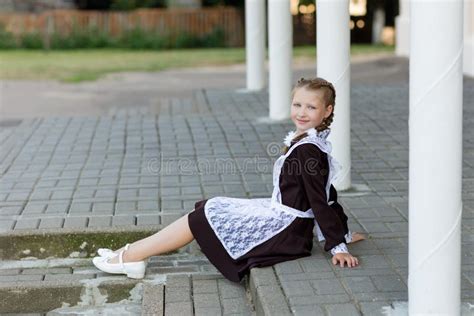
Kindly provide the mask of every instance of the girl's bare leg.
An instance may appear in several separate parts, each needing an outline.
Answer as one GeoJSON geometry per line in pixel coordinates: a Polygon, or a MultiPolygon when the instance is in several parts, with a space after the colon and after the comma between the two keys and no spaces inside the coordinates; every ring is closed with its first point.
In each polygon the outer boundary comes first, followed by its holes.
{"type": "MultiPolygon", "coordinates": [[[[143,260],[151,256],[158,255],[178,249],[190,243],[194,238],[188,224],[188,214],[186,214],[155,234],[130,244],[129,249],[123,253],[123,262],[134,262],[143,260]]],[[[108,260],[109,263],[118,263],[118,256],[116,256],[108,260]]]]}

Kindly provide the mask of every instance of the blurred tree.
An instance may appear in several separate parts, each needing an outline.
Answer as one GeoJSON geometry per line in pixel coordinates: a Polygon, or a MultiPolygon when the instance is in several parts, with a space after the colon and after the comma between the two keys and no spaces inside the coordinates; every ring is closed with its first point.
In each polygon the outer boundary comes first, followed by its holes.
{"type": "Polygon", "coordinates": [[[166,0],[166,6],[169,8],[186,8],[197,9],[202,7],[202,0],[166,0]]]}
{"type": "Polygon", "coordinates": [[[136,0],[112,0],[110,5],[110,9],[113,10],[123,11],[132,10],[136,8],[137,6],[136,0]]]}
{"type": "MultiPolygon", "coordinates": [[[[166,0],[73,0],[77,8],[87,10],[129,10],[137,8],[156,7],[166,7],[166,0]]],[[[232,6],[242,8],[244,8],[245,0],[202,0],[202,6],[232,6]]],[[[312,1],[310,0],[304,0],[307,1],[312,1]]]]}
{"type": "MultiPolygon", "coordinates": [[[[245,0],[202,0],[202,5],[205,6],[232,6],[242,8],[244,8],[245,0]]],[[[266,0],[261,0],[264,1],[266,0]]]]}
{"type": "Polygon", "coordinates": [[[111,2],[110,9],[115,10],[132,10],[138,8],[148,8],[165,7],[165,0],[111,0],[111,2]]]}
{"type": "Polygon", "coordinates": [[[108,10],[111,4],[111,0],[74,0],[77,8],[81,9],[102,10],[108,10]]]}
{"type": "Polygon", "coordinates": [[[78,9],[93,10],[130,10],[138,8],[154,8],[165,7],[166,0],[74,0],[76,5],[78,9]]]}

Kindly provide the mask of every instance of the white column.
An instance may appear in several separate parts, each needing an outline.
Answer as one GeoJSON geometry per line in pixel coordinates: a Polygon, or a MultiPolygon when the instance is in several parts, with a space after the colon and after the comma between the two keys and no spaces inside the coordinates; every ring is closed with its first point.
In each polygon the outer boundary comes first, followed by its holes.
{"type": "Polygon", "coordinates": [[[409,306],[409,315],[460,315],[461,219],[462,211],[461,189],[462,185],[462,100],[463,78],[462,74],[463,32],[463,0],[440,0],[436,1],[414,0],[411,4],[410,72],[409,121],[409,272],[408,280],[409,306]]]}
{"type": "Polygon", "coordinates": [[[375,10],[375,11],[373,15],[372,38],[372,43],[375,44],[380,44],[382,41],[382,34],[385,24],[385,10],[380,7],[375,10]]]}
{"type": "Polygon", "coordinates": [[[395,49],[396,55],[408,57],[410,49],[409,45],[410,41],[410,11],[409,0],[400,0],[399,3],[400,8],[399,9],[399,15],[395,19],[395,33],[396,31],[395,40],[395,49]]]}
{"type": "Polygon", "coordinates": [[[465,0],[464,3],[464,72],[466,75],[474,77],[474,5],[473,0],[465,0]]]}
{"type": "Polygon", "coordinates": [[[245,27],[246,59],[246,72],[247,90],[259,90],[263,89],[266,83],[265,80],[265,49],[266,45],[265,26],[266,19],[265,12],[265,1],[257,0],[245,0],[245,27]]]}
{"type": "Polygon", "coordinates": [[[290,1],[286,0],[268,0],[268,20],[269,42],[269,91],[270,119],[280,120],[290,117],[291,91],[292,85],[292,48],[293,44],[292,27],[292,18],[290,10],[290,1]]]}
{"type": "Polygon", "coordinates": [[[331,132],[330,137],[333,147],[333,155],[341,164],[343,168],[340,179],[335,185],[337,189],[342,190],[348,189],[351,185],[351,180],[350,173],[351,167],[350,132],[350,29],[349,0],[316,0],[317,8],[317,75],[333,83],[336,90],[336,98],[334,115],[334,120],[331,126],[331,132]]]}

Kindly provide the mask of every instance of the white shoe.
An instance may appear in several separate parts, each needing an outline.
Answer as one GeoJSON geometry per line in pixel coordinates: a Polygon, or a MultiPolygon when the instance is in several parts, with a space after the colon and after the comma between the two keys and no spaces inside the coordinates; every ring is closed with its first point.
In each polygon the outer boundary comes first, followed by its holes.
{"type": "MultiPolygon", "coordinates": [[[[115,253],[112,249],[106,248],[100,248],[97,250],[97,254],[102,257],[112,258],[119,254],[117,253],[115,253]]],[[[124,248],[127,251],[130,245],[130,244],[127,243],[124,248]]]]}
{"type": "Polygon", "coordinates": [[[110,258],[98,256],[93,258],[92,263],[100,270],[108,273],[117,274],[126,274],[130,278],[137,279],[141,279],[144,277],[147,264],[145,261],[129,262],[123,262],[123,257],[124,249],[118,254],[119,258],[119,263],[109,263],[108,261],[110,258]]]}

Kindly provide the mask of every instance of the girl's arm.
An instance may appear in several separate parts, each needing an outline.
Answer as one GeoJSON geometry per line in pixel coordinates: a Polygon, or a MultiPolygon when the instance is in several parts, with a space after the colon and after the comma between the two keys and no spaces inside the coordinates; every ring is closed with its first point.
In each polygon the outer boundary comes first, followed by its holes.
{"type": "Polygon", "coordinates": [[[352,233],[348,227],[348,218],[344,212],[343,207],[338,203],[337,198],[337,191],[331,183],[330,188],[330,192],[329,203],[331,207],[336,213],[341,220],[344,227],[344,231],[347,232],[344,237],[345,237],[345,242],[338,245],[331,249],[331,254],[334,255],[337,253],[348,253],[348,250],[346,244],[352,242],[352,233]]]}
{"type": "Polygon", "coordinates": [[[324,250],[329,251],[333,254],[344,252],[348,253],[346,243],[346,236],[349,232],[347,226],[347,217],[342,216],[343,210],[337,210],[328,204],[326,192],[326,180],[329,169],[327,155],[320,150],[315,144],[304,144],[295,149],[297,157],[301,164],[301,180],[314,215],[326,240],[324,250]],[[342,215],[337,213],[342,211],[342,215]]]}

